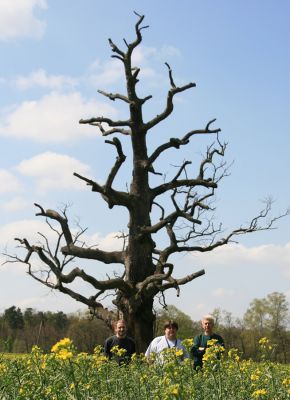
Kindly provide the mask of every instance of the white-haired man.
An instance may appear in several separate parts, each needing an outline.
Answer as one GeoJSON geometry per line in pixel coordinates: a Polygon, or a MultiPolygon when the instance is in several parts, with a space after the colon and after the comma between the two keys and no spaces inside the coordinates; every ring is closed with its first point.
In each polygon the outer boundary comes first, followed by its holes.
{"type": "Polygon", "coordinates": [[[217,341],[216,344],[224,347],[224,342],[223,338],[219,335],[213,332],[214,322],[214,318],[210,315],[205,315],[202,320],[201,323],[203,329],[203,333],[194,337],[194,344],[192,349],[192,353],[194,361],[195,368],[202,368],[202,360],[206,350],[208,346],[208,341],[214,339],[217,341]]]}

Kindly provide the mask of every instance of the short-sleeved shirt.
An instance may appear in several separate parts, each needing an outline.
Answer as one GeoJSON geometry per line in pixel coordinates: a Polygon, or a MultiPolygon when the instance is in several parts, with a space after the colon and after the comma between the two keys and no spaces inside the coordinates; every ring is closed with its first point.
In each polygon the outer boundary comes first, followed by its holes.
{"type": "Polygon", "coordinates": [[[108,357],[109,359],[113,359],[115,360],[120,364],[124,362],[128,362],[136,351],[135,343],[133,339],[127,336],[124,338],[118,338],[115,334],[107,339],[106,340],[104,346],[104,352],[108,357]],[[118,356],[118,355],[111,352],[111,350],[114,346],[118,346],[121,349],[125,349],[126,353],[122,356],[118,356]]]}
{"type": "Polygon", "coordinates": [[[176,347],[175,348],[183,350],[184,356],[184,357],[188,357],[187,356],[186,350],[182,344],[180,339],[173,340],[173,341],[168,339],[164,336],[160,336],[153,339],[153,340],[150,344],[145,353],[145,357],[149,357],[151,353],[155,353],[157,354],[161,352],[165,349],[172,348],[176,347]]]}

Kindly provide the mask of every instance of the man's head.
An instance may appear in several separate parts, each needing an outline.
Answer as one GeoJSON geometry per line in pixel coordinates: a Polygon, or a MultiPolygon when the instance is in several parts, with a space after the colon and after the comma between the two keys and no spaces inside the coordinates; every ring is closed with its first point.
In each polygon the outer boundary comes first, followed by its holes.
{"type": "Polygon", "coordinates": [[[166,320],[164,324],[164,329],[165,337],[170,340],[175,340],[177,336],[178,325],[176,321],[170,320],[166,320]]]}
{"type": "Polygon", "coordinates": [[[202,320],[202,327],[204,331],[205,335],[211,335],[213,332],[214,322],[214,318],[210,315],[205,315],[202,320]]]}
{"type": "Polygon", "coordinates": [[[127,329],[125,321],[121,319],[122,320],[118,320],[115,325],[115,333],[118,338],[125,338],[127,333],[127,329]]]}

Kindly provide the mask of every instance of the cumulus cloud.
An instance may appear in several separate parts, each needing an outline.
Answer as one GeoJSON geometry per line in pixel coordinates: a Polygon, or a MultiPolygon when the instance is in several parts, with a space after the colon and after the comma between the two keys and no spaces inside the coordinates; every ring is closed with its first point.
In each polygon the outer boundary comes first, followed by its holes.
{"type": "Polygon", "coordinates": [[[105,236],[103,236],[98,233],[96,233],[90,236],[85,236],[84,234],[83,238],[88,246],[95,246],[99,248],[104,251],[118,251],[122,250],[123,243],[123,239],[118,239],[119,234],[115,232],[111,232],[113,233],[110,233],[105,236]]]}
{"type": "Polygon", "coordinates": [[[229,267],[238,265],[262,267],[265,266],[273,266],[281,269],[286,277],[290,277],[290,243],[283,245],[266,244],[254,247],[249,247],[239,244],[233,244],[215,249],[214,251],[200,255],[191,255],[195,261],[202,258],[203,265],[212,266],[227,266],[229,267]]]}
{"type": "Polygon", "coordinates": [[[169,56],[170,57],[180,57],[181,55],[181,53],[179,49],[171,45],[165,45],[161,47],[161,50],[159,54],[163,57],[169,56]]]}
{"type": "Polygon", "coordinates": [[[90,118],[94,116],[100,116],[104,115],[112,118],[116,113],[115,109],[112,106],[91,100],[91,101],[84,100],[80,94],[76,92],[69,94],[52,93],[34,101],[26,101],[16,107],[7,114],[2,125],[0,125],[0,135],[5,136],[23,138],[28,138],[40,142],[57,142],[72,141],[87,136],[94,136],[98,133],[98,129],[84,125],[80,125],[78,122],[80,118],[90,118]]]}
{"type": "Polygon", "coordinates": [[[22,238],[26,238],[31,241],[35,241],[39,240],[39,236],[36,232],[41,232],[51,237],[53,233],[46,223],[40,220],[25,220],[15,221],[7,224],[0,227],[0,243],[1,247],[8,245],[13,245],[15,237],[22,238]]]}
{"type": "Polygon", "coordinates": [[[13,40],[18,38],[27,37],[34,37],[39,39],[43,36],[46,26],[45,22],[41,20],[34,15],[36,9],[46,10],[47,4],[46,0],[1,0],[0,5],[0,40],[5,41],[13,40]]]}
{"type": "Polygon", "coordinates": [[[32,204],[25,199],[21,197],[16,197],[11,199],[10,198],[9,202],[4,203],[1,205],[4,210],[12,213],[13,212],[19,211],[24,209],[31,205],[32,204]]]}
{"type": "Polygon", "coordinates": [[[42,192],[46,192],[51,189],[71,189],[80,190],[84,188],[84,186],[80,181],[80,180],[73,176],[73,172],[77,172],[82,175],[88,176],[90,168],[76,159],[63,154],[59,154],[50,152],[46,152],[25,160],[24,160],[15,168],[18,172],[26,176],[31,177],[36,179],[36,186],[38,191],[42,192]]]}
{"type": "Polygon", "coordinates": [[[6,170],[2,169],[0,169],[0,192],[1,194],[6,193],[16,192],[20,190],[21,189],[21,185],[17,178],[11,173],[6,170]]]}
{"type": "MultiPolygon", "coordinates": [[[[103,63],[96,59],[90,66],[91,75],[89,78],[92,83],[98,87],[113,84],[123,80],[124,78],[124,69],[122,63],[116,59],[112,59],[108,61],[103,63]]],[[[154,70],[150,65],[150,61],[158,54],[158,50],[152,47],[138,46],[134,51],[132,55],[132,67],[141,67],[140,75],[144,78],[148,77],[152,78],[157,76],[154,70]]]]}
{"type": "Polygon", "coordinates": [[[90,69],[93,72],[89,79],[94,85],[98,86],[102,85],[104,87],[107,85],[120,81],[124,76],[124,71],[122,63],[118,60],[114,59],[109,60],[109,61],[102,63],[96,60],[91,64],[90,69]]]}
{"type": "Polygon", "coordinates": [[[77,79],[72,78],[67,76],[59,75],[48,75],[46,71],[42,69],[37,69],[39,70],[34,71],[28,76],[19,76],[15,79],[15,83],[18,88],[25,90],[37,86],[54,90],[59,90],[63,88],[76,86],[78,82],[77,79]]]}
{"type": "Polygon", "coordinates": [[[223,288],[219,287],[221,288],[217,288],[212,291],[212,295],[215,297],[230,297],[234,296],[235,292],[235,291],[231,289],[227,289],[223,288]]]}

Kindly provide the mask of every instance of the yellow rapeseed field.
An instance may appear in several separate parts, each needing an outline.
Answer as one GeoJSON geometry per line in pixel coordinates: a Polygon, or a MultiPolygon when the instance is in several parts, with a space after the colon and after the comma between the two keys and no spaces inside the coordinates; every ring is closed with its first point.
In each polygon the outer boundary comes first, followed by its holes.
{"type": "MultiPolygon", "coordinates": [[[[70,338],[65,338],[53,346],[50,354],[44,354],[40,348],[34,347],[31,353],[23,356],[1,354],[0,359],[0,399],[11,400],[66,400],[70,399],[113,400],[144,400],[169,400],[173,399],[186,400],[252,400],[290,400],[290,366],[268,361],[266,355],[272,346],[267,338],[262,338],[259,343],[262,357],[262,361],[258,363],[250,360],[243,360],[237,349],[232,349],[227,352],[213,341],[204,356],[204,366],[202,371],[196,371],[190,359],[181,360],[180,350],[172,349],[166,350],[162,358],[162,362],[153,359],[149,361],[142,355],[134,355],[130,364],[119,366],[113,361],[108,361],[102,352],[101,347],[97,347],[93,355],[77,352],[70,338]]],[[[188,339],[183,342],[188,351],[192,345],[192,340],[188,339]]],[[[116,348],[117,355],[121,349],[116,348]]]]}

